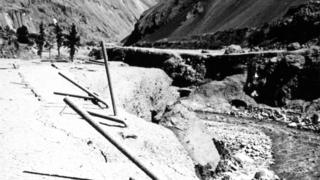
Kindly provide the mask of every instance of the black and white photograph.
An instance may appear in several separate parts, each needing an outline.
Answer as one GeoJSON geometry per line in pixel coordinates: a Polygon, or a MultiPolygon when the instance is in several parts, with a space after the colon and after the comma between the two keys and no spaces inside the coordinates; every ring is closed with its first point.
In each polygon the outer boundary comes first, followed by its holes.
{"type": "Polygon", "coordinates": [[[198,180],[320,180],[320,0],[0,0],[0,180],[198,180]]]}

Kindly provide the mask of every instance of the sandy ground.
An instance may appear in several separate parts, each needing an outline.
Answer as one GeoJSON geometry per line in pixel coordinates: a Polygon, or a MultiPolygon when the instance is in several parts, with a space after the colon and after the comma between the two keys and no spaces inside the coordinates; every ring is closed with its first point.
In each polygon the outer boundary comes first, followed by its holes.
{"type": "MultiPolygon", "coordinates": [[[[28,171],[91,179],[127,179],[131,177],[135,179],[148,179],[148,177],[118,151],[106,140],[69,108],[61,112],[65,106],[61,98],[52,94],[56,91],[85,95],[57,74],[58,70],[51,67],[49,63],[40,63],[36,61],[29,61],[0,59],[0,142],[1,146],[0,153],[0,179],[52,179],[51,177],[22,173],[28,171]],[[12,68],[14,63],[17,69],[12,68]]],[[[196,179],[193,163],[182,146],[171,131],[160,126],[149,123],[130,114],[119,108],[120,113],[119,117],[125,119],[129,127],[124,129],[106,126],[102,126],[104,130],[120,141],[144,162],[151,169],[164,179],[196,179]],[[122,138],[126,136],[130,138],[122,138]]],[[[111,115],[110,109],[102,110],[88,102],[78,101],[76,103],[87,109],[111,115]]],[[[71,76],[77,64],[65,64],[62,71],[71,76]]],[[[111,72],[116,84],[121,81],[121,73],[111,72]]],[[[105,121],[100,119],[94,119],[98,122],[105,121]]],[[[99,69],[101,66],[91,66],[99,69]]],[[[130,71],[126,69],[122,72],[130,71]]]]}

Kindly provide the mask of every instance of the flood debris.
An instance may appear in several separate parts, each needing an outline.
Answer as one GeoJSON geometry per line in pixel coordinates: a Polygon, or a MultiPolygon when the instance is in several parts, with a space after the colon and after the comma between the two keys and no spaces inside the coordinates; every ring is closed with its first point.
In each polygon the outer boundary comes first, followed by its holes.
{"type": "Polygon", "coordinates": [[[128,148],[123,147],[120,142],[113,138],[106,132],[95,122],[92,120],[91,115],[90,115],[85,111],[80,108],[76,105],[70,100],[68,98],[64,98],[64,102],[69,106],[75,111],[84,119],[95,129],[103,136],[113,145],[123,154],[131,161],[136,165],[152,179],[155,180],[160,180],[159,176],[152,172],[151,168],[147,168],[147,166],[131,153],[130,153],[128,148]]]}

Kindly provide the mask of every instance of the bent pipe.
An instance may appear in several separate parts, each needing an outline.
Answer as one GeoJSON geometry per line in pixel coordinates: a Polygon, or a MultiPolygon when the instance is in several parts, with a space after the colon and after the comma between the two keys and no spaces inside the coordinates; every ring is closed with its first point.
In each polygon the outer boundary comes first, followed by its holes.
{"type": "Polygon", "coordinates": [[[122,120],[118,119],[117,118],[105,115],[104,115],[90,111],[86,111],[92,116],[93,116],[105,119],[121,124],[122,125],[117,127],[126,128],[128,127],[126,123],[122,120]]]}

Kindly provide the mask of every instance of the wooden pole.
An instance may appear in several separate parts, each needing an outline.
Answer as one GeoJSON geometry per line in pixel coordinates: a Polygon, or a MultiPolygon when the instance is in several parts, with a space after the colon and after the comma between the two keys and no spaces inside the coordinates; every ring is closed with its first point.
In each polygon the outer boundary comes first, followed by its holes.
{"type": "Polygon", "coordinates": [[[129,153],[127,149],[122,146],[118,141],[114,139],[97,124],[97,123],[93,121],[91,117],[88,113],[77,106],[69,99],[66,97],[65,99],[64,97],[64,102],[69,106],[76,112],[84,119],[95,129],[103,136],[113,145],[123,154],[130,160],[153,180],[159,180],[159,178],[150,170],[140,161],[130,153],[129,153]]]}
{"type": "Polygon", "coordinates": [[[109,88],[112,104],[113,108],[114,116],[117,116],[117,110],[115,101],[113,91],[112,85],[111,78],[108,65],[108,58],[105,47],[103,41],[101,41],[101,45],[102,51],[103,56],[105,65],[106,73],[108,81],[109,88]]]}

